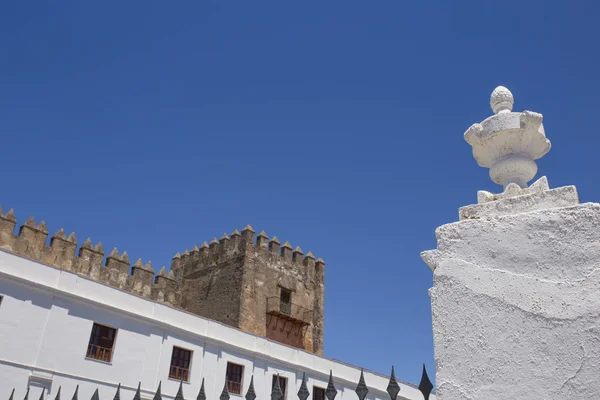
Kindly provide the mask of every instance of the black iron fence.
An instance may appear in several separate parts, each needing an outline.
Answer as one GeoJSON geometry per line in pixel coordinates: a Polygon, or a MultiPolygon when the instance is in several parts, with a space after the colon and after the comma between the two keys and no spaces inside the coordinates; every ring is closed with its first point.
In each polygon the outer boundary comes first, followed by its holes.
{"type": "MultiPolygon", "coordinates": [[[[428,400],[432,391],[433,386],[427,374],[425,366],[423,365],[422,377],[418,389],[421,393],[424,400],[428,400]]],[[[401,390],[395,376],[394,368],[393,367],[387,389],[391,400],[397,400],[397,397],[401,390]]],[[[369,390],[364,378],[363,370],[361,374],[355,391],[359,400],[365,400],[369,390]]],[[[335,386],[332,372],[330,373],[328,385],[325,391],[325,396],[327,400],[334,400],[338,392],[335,386]]],[[[311,394],[308,389],[305,374],[303,374],[301,386],[297,394],[298,400],[307,400],[311,394]]],[[[279,382],[276,378],[270,396],[270,400],[283,400],[283,394],[279,382]]],[[[245,400],[255,400],[257,396],[254,389],[253,375],[245,396],[245,400]]],[[[230,400],[230,396],[227,383],[226,381],[218,400],[230,400]]],[[[201,387],[196,397],[196,400],[207,400],[204,384],[204,379],[202,379],[201,387]]],[[[185,400],[182,383],[180,382],[179,388],[174,400],[185,400]]],[[[141,382],[140,382],[132,400],[142,400],[141,393],[141,382]]],[[[161,387],[160,381],[158,387],[154,395],[153,400],[162,400],[161,387]]],[[[120,393],[120,383],[112,400],[121,400],[120,393]]],[[[90,400],[100,400],[98,389],[96,389],[90,400]]],[[[79,400],[78,390],[79,386],[77,386],[71,400],[79,400]]],[[[59,387],[55,396],[54,400],[61,400],[61,388],[59,387]]],[[[15,389],[13,389],[8,400],[15,400],[14,395],[15,389]]],[[[28,388],[23,400],[29,400],[29,388],[28,388]]],[[[39,400],[45,400],[45,388],[43,390],[39,400]]]]}

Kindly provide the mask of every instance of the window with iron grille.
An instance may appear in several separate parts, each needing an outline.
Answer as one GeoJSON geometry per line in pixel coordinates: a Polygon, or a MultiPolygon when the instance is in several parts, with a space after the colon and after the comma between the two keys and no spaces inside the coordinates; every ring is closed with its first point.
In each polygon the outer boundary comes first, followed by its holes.
{"type": "Polygon", "coordinates": [[[226,378],[228,390],[231,393],[237,394],[241,394],[242,388],[243,366],[229,362],[227,363],[226,378]]]}
{"type": "Polygon", "coordinates": [[[325,389],[323,388],[313,386],[312,400],[325,400],[325,389]]]}
{"type": "Polygon", "coordinates": [[[189,371],[192,352],[175,346],[173,348],[170,367],[169,374],[169,378],[170,378],[182,381],[189,381],[189,371]]]}
{"type": "MultiPolygon", "coordinates": [[[[281,390],[283,394],[282,399],[286,400],[286,396],[287,378],[285,377],[279,376],[279,383],[281,390]]],[[[274,388],[276,383],[276,378],[277,380],[278,375],[273,375],[272,386],[272,388],[274,388]]]]}
{"type": "Polygon", "coordinates": [[[94,323],[93,325],[86,355],[87,358],[108,362],[112,361],[112,355],[116,333],[116,329],[94,323]]]}
{"type": "Polygon", "coordinates": [[[292,296],[291,291],[287,290],[288,289],[281,288],[280,297],[280,312],[284,314],[289,315],[291,314],[291,298],[292,296]]]}

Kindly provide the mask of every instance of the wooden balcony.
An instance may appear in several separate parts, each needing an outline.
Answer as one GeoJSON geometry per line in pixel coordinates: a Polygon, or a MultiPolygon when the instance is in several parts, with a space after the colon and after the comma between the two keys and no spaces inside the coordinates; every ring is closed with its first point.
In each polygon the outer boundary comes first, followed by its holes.
{"type": "Polygon", "coordinates": [[[312,310],[310,310],[297,304],[281,302],[280,297],[269,297],[267,300],[267,314],[275,316],[282,319],[302,325],[308,325],[312,324],[312,310]]]}

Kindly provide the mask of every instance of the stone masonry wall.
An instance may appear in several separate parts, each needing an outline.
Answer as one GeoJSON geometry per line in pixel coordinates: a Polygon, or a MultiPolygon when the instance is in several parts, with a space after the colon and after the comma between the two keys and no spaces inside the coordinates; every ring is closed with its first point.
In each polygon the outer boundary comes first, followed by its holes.
{"type": "Polygon", "coordinates": [[[249,225],[240,233],[236,231],[229,237],[225,235],[218,241],[214,238],[210,245],[204,244],[174,257],[171,269],[182,284],[182,307],[187,310],[228,324],[257,335],[270,337],[276,340],[320,354],[323,350],[323,318],[324,262],[320,259],[316,260],[310,251],[305,257],[300,247],[293,251],[288,242],[281,246],[276,237],[270,240],[263,231],[254,239],[255,231],[249,225]],[[267,299],[271,297],[279,299],[281,287],[291,291],[293,307],[299,310],[306,310],[310,316],[310,325],[302,329],[298,338],[296,327],[289,323],[287,329],[276,336],[266,334],[269,321],[267,314],[267,299]]]}

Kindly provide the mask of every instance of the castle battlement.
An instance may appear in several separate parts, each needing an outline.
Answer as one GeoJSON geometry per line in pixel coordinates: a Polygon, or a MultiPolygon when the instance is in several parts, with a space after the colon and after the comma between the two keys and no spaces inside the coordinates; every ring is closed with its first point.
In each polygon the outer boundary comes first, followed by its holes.
{"type": "Polygon", "coordinates": [[[150,262],[143,266],[141,258],[132,267],[126,252],[119,254],[116,248],[111,251],[106,258],[101,242],[93,245],[91,239],[87,238],[77,251],[77,241],[75,233],[65,236],[64,228],[60,228],[51,238],[47,246],[48,230],[43,220],[37,226],[34,218],[30,217],[19,229],[18,235],[14,234],[17,221],[13,208],[4,215],[0,206],[0,249],[15,254],[69,271],[123,290],[134,293],[152,300],[163,302],[172,306],[179,307],[181,302],[174,274],[171,271],[168,275],[163,268],[156,276],[150,262]]]}
{"type": "Polygon", "coordinates": [[[11,208],[5,215],[0,207],[0,249],[4,251],[65,270],[125,291],[231,325],[252,333],[268,337],[281,342],[322,354],[323,331],[324,261],[309,252],[305,254],[299,246],[293,249],[289,242],[282,244],[276,237],[270,238],[263,230],[257,235],[249,224],[240,232],[236,230],[211,241],[176,254],[172,259],[169,272],[163,266],[156,275],[150,261],[144,262],[140,258],[132,265],[126,251],[121,253],[115,248],[106,255],[101,242],[93,243],[89,237],[79,247],[75,233],[67,235],[62,227],[48,240],[49,232],[45,222],[36,223],[32,216],[27,219],[15,234],[17,220],[11,208]],[[297,322],[273,317],[273,300],[288,302],[281,307],[292,315],[303,315],[297,322]]]}
{"type": "Polygon", "coordinates": [[[177,279],[189,276],[211,267],[216,267],[233,259],[244,257],[247,251],[251,250],[268,259],[269,264],[285,264],[290,268],[294,268],[302,275],[313,277],[315,268],[323,270],[325,263],[321,258],[317,259],[310,250],[306,255],[298,245],[294,250],[290,243],[286,242],[282,245],[275,235],[271,240],[264,230],[255,236],[255,230],[248,224],[240,233],[236,228],[229,237],[225,232],[218,241],[215,236],[209,244],[205,241],[199,248],[196,244],[191,250],[185,250],[181,253],[177,253],[172,257],[171,269],[177,279]]]}

